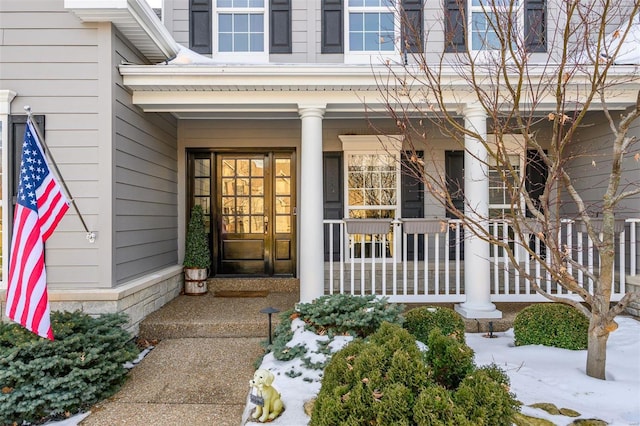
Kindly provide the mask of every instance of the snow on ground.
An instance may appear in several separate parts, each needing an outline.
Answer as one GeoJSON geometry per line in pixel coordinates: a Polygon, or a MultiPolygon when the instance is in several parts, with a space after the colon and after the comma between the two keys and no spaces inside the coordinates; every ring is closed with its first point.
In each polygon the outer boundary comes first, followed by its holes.
{"type": "MultiPolygon", "coordinates": [[[[494,333],[497,338],[487,338],[482,334],[466,333],[466,342],[475,352],[476,365],[495,363],[509,375],[511,382],[511,390],[523,404],[522,413],[547,419],[560,426],[567,425],[576,419],[560,415],[550,415],[539,409],[530,408],[525,405],[542,402],[553,403],[559,408],[570,408],[581,413],[580,418],[598,418],[614,426],[640,425],[640,322],[626,317],[617,317],[619,328],[609,338],[607,349],[607,381],[590,378],[585,373],[586,351],[574,351],[535,345],[515,347],[512,329],[502,333],[494,333]]],[[[320,371],[307,369],[299,358],[285,362],[275,360],[270,352],[263,360],[261,367],[271,370],[276,377],[273,384],[281,394],[286,410],[269,425],[305,426],[310,419],[304,414],[303,403],[317,394],[320,388],[320,371]]],[[[317,349],[317,340],[328,340],[304,329],[304,323],[300,320],[294,320],[292,327],[295,331],[290,347],[298,343],[307,343],[308,349],[306,356],[312,356],[312,362],[324,359],[320,354],[313,354],[317,349]]],[[[255,407],[248,398],[243,417],[243,425],[255,407]]],[[[349,342],[349,338],[337,337],[332,345],[337,349],[349,342]]],[[[258,425],[249,421],[249,425],[258,425]]]]}

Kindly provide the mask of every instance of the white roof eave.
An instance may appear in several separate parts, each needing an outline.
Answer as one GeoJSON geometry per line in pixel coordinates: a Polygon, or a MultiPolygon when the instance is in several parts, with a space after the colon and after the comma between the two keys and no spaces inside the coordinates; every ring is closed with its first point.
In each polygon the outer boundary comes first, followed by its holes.
{"type": "Polygon", "coordinates": [[[155,63],[165,61],[176,56],[180,48],[152,9],[145,0],[64,0],[64,7],[75,14],[84,22],[111,22],[126,38],[132,42],[151,63],[155,63]]]}

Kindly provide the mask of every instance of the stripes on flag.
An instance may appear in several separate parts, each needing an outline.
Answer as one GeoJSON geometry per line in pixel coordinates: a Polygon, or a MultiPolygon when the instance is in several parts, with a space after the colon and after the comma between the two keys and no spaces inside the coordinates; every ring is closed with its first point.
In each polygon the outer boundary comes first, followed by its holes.
{"type": "Polygon", "coordinates": [[[7,293],[6,313],[7,317],[42,337],[54,340],[50,322],[50,311],[46,283],[46,275],[44,257],[44,244],[53,232],[69,207],[69,203],[60,186],[50,171],[36,132],[30,119],[28,119],[22,149],[17,203],[15,208],[7,293]]]}

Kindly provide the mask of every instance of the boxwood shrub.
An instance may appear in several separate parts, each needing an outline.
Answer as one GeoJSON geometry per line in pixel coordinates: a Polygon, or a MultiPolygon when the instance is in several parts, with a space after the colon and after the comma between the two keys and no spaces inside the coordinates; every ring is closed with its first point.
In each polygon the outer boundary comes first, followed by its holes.
{"type": "Polygon", "coordinates": [[[444,307],[425,306],[412,309],[406,312],[403,326],[421,342],[426,343],[431,332],[434,328],[439,328],[444,336],[452,336],[461,343],[465,342],[464,331],[465,333],[465,325],[461,316],[452,309],[444,307]]]}
{"type": "Polygon", "coordinates": [[[542,345],[574,350],[587,349],[589,319],[576,309],[568,305],[557,303],[542,303],[528,306],[518,313],[514,321],[514,334],[516,346],[527,345],[542,345]]]}
{"type": "Polygon", "coordinates": [[[123,366],[125,362],[133,360],[139,352],[131,337],[122,327],[128,319],[122,314],[109,314],[94,318],[80,312],[52,312],[51,319],[55,341],[50,341],[39,337],[14,323],[0,323],[0,424],[41,423],[48,420],[65,417],[66,413],[73,414],[88,408],[93,404],[115,393],[125,379],[127,370],[123,366]]]}

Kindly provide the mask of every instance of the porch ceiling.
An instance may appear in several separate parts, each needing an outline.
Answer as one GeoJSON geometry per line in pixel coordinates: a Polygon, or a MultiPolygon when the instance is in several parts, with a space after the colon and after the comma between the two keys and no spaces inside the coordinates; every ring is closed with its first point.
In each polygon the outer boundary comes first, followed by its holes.
{"type": "MultiPolygon", "coordinates": [[[[386,66],[327,64],[213,65],[136,65],[124,64],[119,67],[124,83],[133,93],[133,102],[147,112],[169,112],[180,118],[203,119],[298,118],[298,108],[308,106],[326,108],[325,118],[354,118],[383,116],[387,117],[385,95],[381,88],[387,87],[391,90],[399,90],[398,77],[407,74],[403,68],[392,69],[394,77],[386,66]]],[[[623,109],[636,104],[640,83],[635,66],[616,66],[609,73],[609,80],[613,83],[606,95],[609,110],[623,109]]],[[[478,103],[468,81],[459,76],[459,70],[451,68],[443,71],[441,86],[451,100],[450,106],[454,109],[468,103],[478,103]]],[[[569,84],[578,105],[588,80],[577,75],[569,84]]],[[[555,109],[555,98],[540,96],[535,107],[542,114],[555,109]]],[[[549,78],[542,67],[537,73],[535,69],[530,70],[530,77],[542,80],[549,78]]],[[[418,86],[415,82],[410,88],[413,102],[419,97],[418,86]]],[[[484,79],[479,75],[478,81],[486,81],[487,87],[495,82],[488,74],[484,79]]],[[[390,98],[389,103],[404,101],[390,98]]],[[[591,109],[598,110],[599,104],[593,104],[591,109]]]]}

